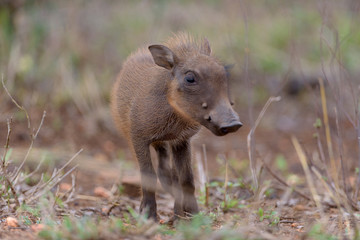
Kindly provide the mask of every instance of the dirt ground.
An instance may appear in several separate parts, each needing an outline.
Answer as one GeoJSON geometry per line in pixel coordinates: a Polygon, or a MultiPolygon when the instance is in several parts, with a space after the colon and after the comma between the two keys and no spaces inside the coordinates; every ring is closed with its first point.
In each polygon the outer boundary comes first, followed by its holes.
{"type": "MultiPolygon", "coordinates": [[[[291,144],[289,134],[279,134],[264,127],[260,128],[256,134],[258,160],[265,159],[266,163],[279,177],[305,195],[307,199],[292,191],[268,172],[265,168],[261,167],[260,189],[258,193],[254,194],[251,184],[251,176],[247,158],[246,138],[250,129],[246,125],[238,132],[222,138],[215,137],[211,133],[204,129],[193,140],[193,164],[196,177],[198,199],[203,195],[199,169],[199,160],[203,161],[203,146],[206,146],[208,162],[209,194],[209,207],[205,206],[203,200],[199,201],[201,211],[209,215],[214,214],[215,218],[211,226],[214,231],[229,227],[240,230],[244,238],[279,239],[292,239],[317,238],[314,224],[320,221],[327,225],[326,232],[337,234],[350,227],[349,221],[339,210],[319,184],[317,184],[324,205],[321,212],[311,198],[311,194],[304,178],[300,163],[291,144]],[[221,184],[225,181],[225,163],[222,156],[229,160],[229,181],[235,183],[241,178],[241,184],[228,187],[227,192],[229,198],[237,200],[236,206],[226,209],[222,207],[224,200],[221,184]],[[288,167],[282,170],[278,168],[274,159],[281,152],[286,158],[288,167]]],[[[76,182],[74,199],[63,209],[55,211],[59,221],[64,216],[69,215],[77,217],[85,216],[99,218],[105,222],[112,217],[124,218],[124,213],[128,213],[130,207],[138,211],[141,198],[137,165],[128,149],[125,141],[115,134],[108,132],[98,135],[95,140],[78,144],[68,144],[63,135],[63,143],[53,142],[51,133],[47,134],[46,120],[43,129],[46,133],[39,137],[39,142],[32,150],[26,165],[26,169],[34,169],[38,162],[39,156],[48,156],[52,163],[45,167],[44,171],[48,171],[52,168],[61,166],[75,153],[74,148],[81,147],[85,150],[67,168],[79,165],[75,171],[76,182]],[[116,190],[120,185],[122,189],[121,193],[116,190]]],[[[26,128],[14,123],[11,143],[13,151],[12,157],[15,165],[21,161],[26,153],[27,149],[26,128]]],[[[8,215],[2,215],[0,239],[38,239],[37,232],[25,225],[13,229],[7,225],[5,220],[8,215]]],[[[158,185],[158,191],[157,198],[160,223],[166,226],[172,215],[173,198],[158,185]]],[[[144,239],[148,238],[157,239],[172,239],[172,235],[155,234],[147,236],[143,234],[125,235],[124,238],[144,239]]],[[[67,177],[60,185],[60,192],[65,192],[72,182],[71,178],[67,177]]],[[[298,136],[304,142],[312,142],[311,138],[306,138],[311,134],[302,132],[298,136]]],[[[105,234],[101,237],[105,239],[114,237],[105,234]]],[[[308,147],[308,151],[312,151],[311,144],[303,145],[308,147]]],[[[87,139],[83,135],[78,138],[87,139]]],[[[22,214],[13,214],[18,217],[22,214]]]]}

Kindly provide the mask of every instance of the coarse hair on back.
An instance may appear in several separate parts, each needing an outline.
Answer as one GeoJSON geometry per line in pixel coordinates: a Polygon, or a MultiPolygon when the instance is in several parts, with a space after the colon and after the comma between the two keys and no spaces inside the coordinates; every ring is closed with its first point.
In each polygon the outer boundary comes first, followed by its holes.
{"type": "Polygon", "coordinates": [[[203,38],[200,40],[196,38],[185,32],[177,32],[179,33],[174,33],[172,37],[167,40],[164,44],[170,49],[171,49],[176,56],[181,59],[182,59],[191,55],[201,54],[210,55],[211,53],[210,45],[207,39],[203,38]]]}

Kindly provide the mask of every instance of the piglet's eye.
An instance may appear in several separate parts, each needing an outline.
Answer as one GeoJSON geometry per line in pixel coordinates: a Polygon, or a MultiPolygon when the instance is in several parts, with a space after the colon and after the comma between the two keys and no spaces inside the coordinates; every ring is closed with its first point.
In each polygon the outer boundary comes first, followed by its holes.
{"type": "Polygon", "coordinates": [[[184,79],[185,82],[189,84],[194,84],[196,82],[195,77],[193,73],[187,73],[184,79]]]}

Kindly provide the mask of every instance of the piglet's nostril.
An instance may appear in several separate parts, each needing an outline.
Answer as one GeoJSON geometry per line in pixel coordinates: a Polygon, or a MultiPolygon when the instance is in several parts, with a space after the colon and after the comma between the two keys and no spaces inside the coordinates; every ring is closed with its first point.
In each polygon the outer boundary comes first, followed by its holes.
{"type": "Polygon", "coordinates": [[[221,129],[220,127],[220,131],[224,134],[227,134],[229,131],[228,127],[223,127],[221,129]]]}

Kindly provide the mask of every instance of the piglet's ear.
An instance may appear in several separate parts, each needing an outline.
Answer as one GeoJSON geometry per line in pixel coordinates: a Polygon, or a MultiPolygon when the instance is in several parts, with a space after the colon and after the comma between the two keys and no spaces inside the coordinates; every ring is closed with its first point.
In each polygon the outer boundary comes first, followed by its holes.
{"type": "Polygon", "coordinates": [[[202,42],[201,49],[201,53],[202,53],[209,56],[211,55],[211,49],[209,41],[208,42],[207,38],[204,38],[202,42]]]}
{"type": "Polygon", "coordinates": [[[175,66],[177,62],[177,58],[173,52],[167,47],[163,45],[152,45],[148,47],[148,48],[151,53],[155,63],[159,66],[163,67],[169,70],[170,70],[175,66]]]}

